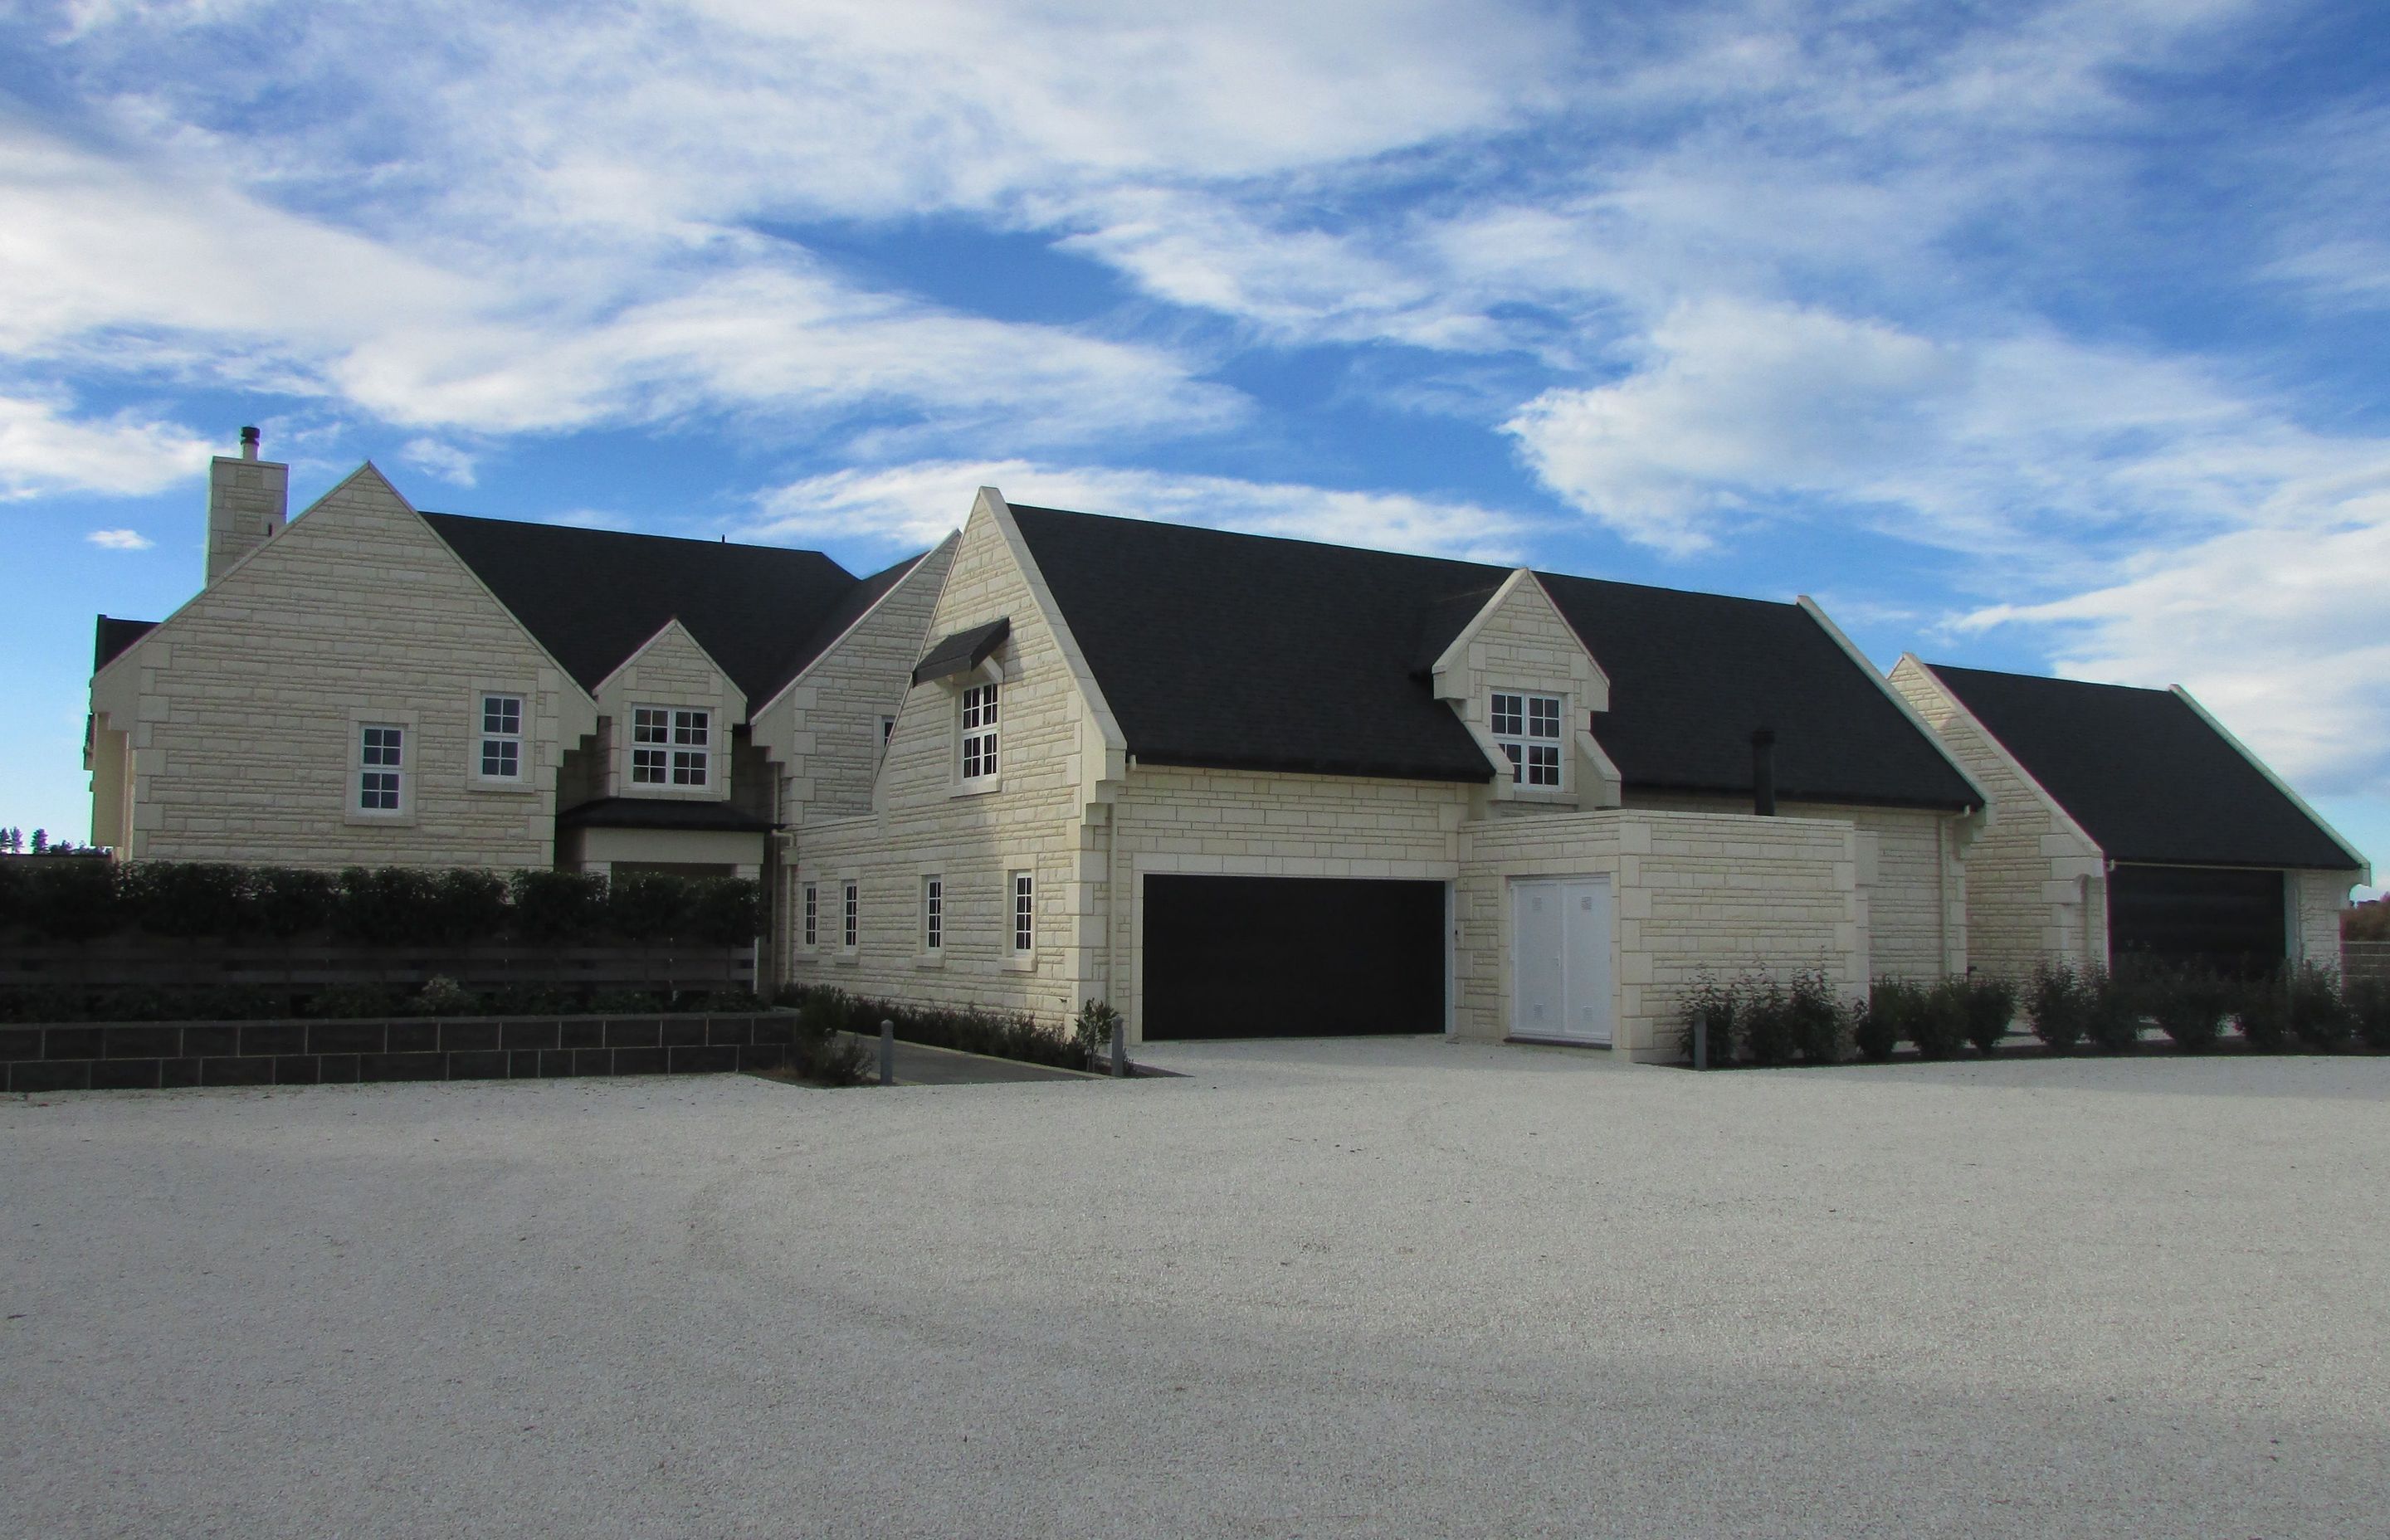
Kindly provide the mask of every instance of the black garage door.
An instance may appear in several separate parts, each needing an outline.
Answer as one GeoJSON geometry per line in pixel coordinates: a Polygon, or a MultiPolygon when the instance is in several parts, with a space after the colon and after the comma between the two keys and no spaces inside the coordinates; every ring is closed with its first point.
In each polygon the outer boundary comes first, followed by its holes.
{"type": "Polygon", "coordinates": [[[2235,973],[2268,973],[2281,965],[2286,948],[2283,875],[2280,870],[2120,866],[2110,875],[2110,919],[2112,948],[2117,962],[2195,963],[2235,973]]]}
{"type": "Polygon", "coordinates": [[[1144,880],[1144,1032],[1150,1040],[1443,1032],[1445,1024],[1444,885],[1436,882],[1147,875],[1144,880]]]}

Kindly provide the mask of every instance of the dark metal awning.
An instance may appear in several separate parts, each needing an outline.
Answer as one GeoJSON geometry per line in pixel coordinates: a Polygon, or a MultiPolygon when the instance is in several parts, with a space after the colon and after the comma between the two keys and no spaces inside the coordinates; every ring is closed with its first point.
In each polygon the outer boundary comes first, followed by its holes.
{"type": "Polygon", "coordinates": [[[919,685],[969,672],[983,663],[1009,635],[1009,621],[1008,616],[978,627],[947,635],[929,650],[913,670],[912,683],[919,685]]]}

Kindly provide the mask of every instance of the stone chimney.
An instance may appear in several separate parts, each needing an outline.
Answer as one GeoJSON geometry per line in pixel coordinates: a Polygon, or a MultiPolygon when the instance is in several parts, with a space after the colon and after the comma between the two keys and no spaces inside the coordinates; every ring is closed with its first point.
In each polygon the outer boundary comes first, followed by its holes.
{"type": "Polygon", "coordinates": [[[283,528],[287,515],[288,465],[259,460],[259,431],[254,426],[242,428],[240,457],[217,456],[212,461],[208,511],[206,584],[211,586],[230,568],[283,528]]]}

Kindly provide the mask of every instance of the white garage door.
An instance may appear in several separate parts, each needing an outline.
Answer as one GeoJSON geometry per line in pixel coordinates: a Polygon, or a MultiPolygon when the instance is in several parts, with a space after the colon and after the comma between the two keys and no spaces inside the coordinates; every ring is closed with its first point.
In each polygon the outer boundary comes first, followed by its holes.
{"type": "Polygon", "coordinates": [[[1515,880],[1511,883],[1513,1003],[1512,1037],[1608,1046],[1613,1041],[1614,994],[1612,957],[1613,905],[1611,878],[1605,877],[1515,880]]]}

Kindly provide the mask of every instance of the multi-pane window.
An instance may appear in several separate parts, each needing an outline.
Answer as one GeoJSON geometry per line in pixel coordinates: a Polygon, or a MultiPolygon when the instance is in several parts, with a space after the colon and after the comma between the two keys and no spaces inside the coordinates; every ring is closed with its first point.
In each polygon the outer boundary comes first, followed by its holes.
{"type": "Polygon", "coordinates": [[[708,784],[710,770],[710,712],[701,709],[638,707],[633,708],[632,777],[634,784],[702,788],[708,784]]]}
{"type": "Polygon", "coordinates": [[[998,773],[997,735],[998,687],[991,682],[964,689],[960,699],[960,777],[967,782],[991,779],[998,773]]]}
{"type": "Polygon", "coordinates": [[[402,810],[403,779],[405,773],[405,727],[392,725],[363,725],[360,728],[360,765],[357,805],[361,811],[396,813],[402,810]]]}
{"type": "Polygon", "coordinates": [[[856,882],[850,880],[842,884],[843,930],[842,943],[844,949],[852,951],[857,947],[859,930],[859,915],[858,890],[856,882]]]}
{"type": "Polygon", "coordinates": [[[1030,954],[1034,948],[1034,897],[1033,874],[1026,872],[1016,872],[1011,875],[1012,947],[1015,954],[1030,954]]]}
{"type": "Polygon", "coordinates": [[[480,775],[483,779],[516,780],[522,777],[523,699],[518,696],[492,694],[481,697],[479,748],[480,775]]]}
{"type": "Polygon", "coordinates": [[[927,877],[923,884],[923,943],[926,951],[935,953],[942,951],[944,930],[944,894],[942,878],[927,877]]]}
{"type": "Polygon", "coordinates": [[[803,944],[809,949],[818,945],[818,892],[816,884],[805,883],[802,888],[803,944]]]}
{"type": "Polygon", "coordinates": [[[1494,691],[1490,717],[1491,732],[1510,761],[1514,784],[1558,789],[1561,785],[1561,702],[1559,697],[1494,691]]]}

